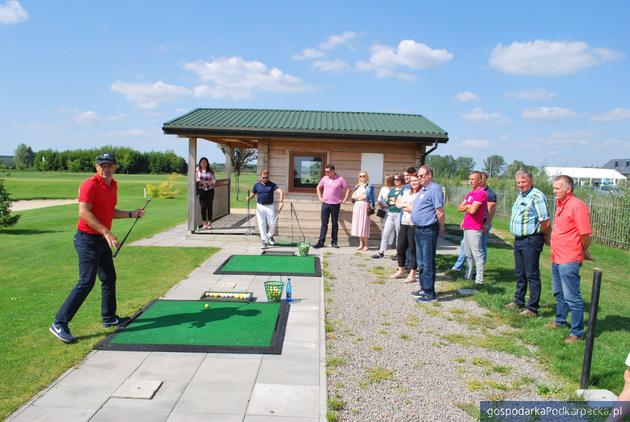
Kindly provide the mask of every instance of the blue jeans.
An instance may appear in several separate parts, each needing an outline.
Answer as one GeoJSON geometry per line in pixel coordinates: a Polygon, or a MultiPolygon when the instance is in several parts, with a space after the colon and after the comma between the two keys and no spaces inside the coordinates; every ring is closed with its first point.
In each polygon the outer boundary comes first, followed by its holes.
{"type": "Polygon", "coordinates": [[[540,234],[520,239],[515,239],[514,246],[516,289],[514,299],[514,303],[520,306],[525,306],[525,296],[529,285],[530,295],[526,308],[537,314],[538,313],[541,287],[539,264],[539,258],[544,245],[544,236],[540,234]]]}
{"type": "Polygon", "coordinates": [[[338,244],[338,220],[340,209],[341,204],[330,204],[323,202],[321,209],[321,225],[319,238],[318,243],[322,246],[325,242],[325,238],[327,233],[328,227],[328,223],[331,216],[332,216],[332,227],[331,232],[332,244],[338,244]]]}
{"type": "Polygon", "coordinates": [[[571,262],[564,264],[558,264],[552,263],[552,292],[557,301],[556,312],[556,323],[563,325],[567,325],[567,316],[570,310],[571,319],[570,330],[570,334],[581,338],[584,333],[584,304],[580,292],[580,270],[581,264],[577,262],[571,262]]]}
{"type": "Polygon", "coordinates": [[[79,264],[79,280],[66,299],[55,316],[55,324],[67,326],[91,291],[95,283],[96,275],[101,281],[102,300],[101,309],[102,321],[112,320],[116,314],[116,274],[113,261],[111,248],[103,236],[88,234],[78,230],[74,237],[74,245],[77,252],[79,264]]]}
{"type": "Polygon", "coordinates": [[[436,297],[435,286],[436,266],[435,259],[439,229],[437,224],[423,228],[415,226],[416,257],[418,270],[422,269],[422,273],[419,278],[420,284],[420,288],[425,294],[434,298],[436,297]]]}
{"type": "MultiPolygon", "coordinates": [[[[464,242],[463,237],[460,246],[460,250],[459,255],[455,263],[452,268],[459,271],[463,268],[463,266],[466,262],[466,257],[464,247],[464,242]]],[[[487,244],[490,230],[492,226],[489,226],[487,231],[483,233],[481,241],[482,245],[482,253],[484,261],[484,266],[487,261],[487,244]]]]}

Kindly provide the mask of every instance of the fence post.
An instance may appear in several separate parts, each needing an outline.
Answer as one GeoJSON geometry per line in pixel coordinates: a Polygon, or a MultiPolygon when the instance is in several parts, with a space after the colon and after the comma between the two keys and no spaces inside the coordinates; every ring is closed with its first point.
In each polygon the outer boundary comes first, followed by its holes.
{"type": "Polygon", "coordinates": [[[602,271],[597,268],[594,269],[590,311],[588,326],[583,363],[582,373],[580,383],[580,389],[586,389],[590,375],[593,348],[595,336],[599,298],[602,276],[602,271]]]}

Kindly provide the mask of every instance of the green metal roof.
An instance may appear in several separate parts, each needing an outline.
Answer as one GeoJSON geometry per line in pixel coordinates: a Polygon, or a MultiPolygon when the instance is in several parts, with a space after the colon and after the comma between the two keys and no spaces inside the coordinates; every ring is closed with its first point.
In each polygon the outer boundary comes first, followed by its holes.
{"type": "Polygon", "coordinates": [[[189,135],[231,135],[318,137],[344,137],[357,138],[437,141],[443,143],[448,142],[448,133],[422,115],[366,112],[344,112],[260,109],[217,109],[199,108],[163,124],[163,130],[166,134],[189,135]]]}

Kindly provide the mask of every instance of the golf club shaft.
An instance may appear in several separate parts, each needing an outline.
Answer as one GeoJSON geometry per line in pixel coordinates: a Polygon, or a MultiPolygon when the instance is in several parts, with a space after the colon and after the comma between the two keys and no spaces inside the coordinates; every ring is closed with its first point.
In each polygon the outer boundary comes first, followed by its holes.
{"type": "MultiPolygon", "coordinates": [[[[122,248],[124,244],[130,233],[136,224],[140,216],[139,216],[137,217],[136,217],[132,225],[124,237],[120,245],[114,253],[113,256],[115,258],[122,248]]],[[[148,198],[146,203],[145,204],[142,208],[143,211],[150,202],[151,202],[151,198],[148,198]]]]}

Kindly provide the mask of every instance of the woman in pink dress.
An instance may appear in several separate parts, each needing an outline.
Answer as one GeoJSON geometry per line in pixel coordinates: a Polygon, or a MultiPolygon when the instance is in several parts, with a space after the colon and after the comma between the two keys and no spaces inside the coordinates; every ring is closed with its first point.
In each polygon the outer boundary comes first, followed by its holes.
{"type": "Polygon", "coordinates": [[[358,176],[358,184],[353,188],[352,199],[354,206],[352,216],[352,222],[351,235],[359,238],[359,245],[357,250],[368,250],[368,240],[370,233],[370,228],[369,209],[374,210],[375,203],[374,192],[374,186],[369,183],[369,178],[367,172],[361,171],[358,176]]]}

